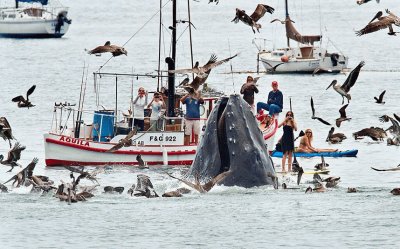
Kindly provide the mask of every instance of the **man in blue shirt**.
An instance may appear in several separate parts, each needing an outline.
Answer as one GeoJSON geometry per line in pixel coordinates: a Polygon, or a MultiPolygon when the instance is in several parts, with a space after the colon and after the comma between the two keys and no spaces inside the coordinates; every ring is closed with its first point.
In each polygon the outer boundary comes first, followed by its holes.
{"type": "Polygon", "coordinates": [[[183,97],[181,99],[181,103],[186,105],[185,128],[184,144],[189,146],[190,140],[190,136],[193,132],[194,134],[194,138],[195,144],[198,144],[198,138],[200,131],[200,104],[204,104],[204,100],[201,98],[200,94],[193,89],[191,89],[191,91],[183,97]]]}
{"type": "Polygon", "coordinates": [[[257,105],[257,112],[258,112],[262,109],[264,109],[269,111],[269,116],[272,117],[275,113],[279,113],[282,112],[283,104],[283,96],[282,92],[278,89],[278,82],[273,80],[272,85],[273,90],[269,92],[268,98],[268,102],[266,103],[262,102],[258,102],[257,105]]]}

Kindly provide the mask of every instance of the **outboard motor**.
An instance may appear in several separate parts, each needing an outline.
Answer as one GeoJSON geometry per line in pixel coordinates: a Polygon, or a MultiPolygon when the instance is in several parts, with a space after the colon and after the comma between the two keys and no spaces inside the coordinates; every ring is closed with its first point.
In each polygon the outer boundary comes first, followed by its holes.
{"type": "Polygon", "coordinates": [[[339,58],[339,54],[335,53],[332,53],[330,57],[332,62],[332,66],[337,66],[339,58]]]}

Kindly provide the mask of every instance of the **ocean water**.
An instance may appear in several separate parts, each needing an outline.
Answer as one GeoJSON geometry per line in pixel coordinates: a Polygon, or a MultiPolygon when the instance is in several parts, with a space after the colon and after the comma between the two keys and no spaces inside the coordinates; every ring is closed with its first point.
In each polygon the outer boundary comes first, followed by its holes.
{"type": "MultiPolygon", "coordinates": [[[[129,197],[126,193],[119,195],[102,194],[102,186],[88,202],[68,205],[52,197],[29,194],[29,188],[14,189],[10,194],[0,194],[0,248],[128,248],[158,247],[181,248],[250,247],[275,248],[279,247],[294,248],[329,247],[342,248],[397,248],[400,244],[396,229],[400,224],[398,210],[400,198],[390,194],[391,188],[400,187],[399,172],[375,172],[370,167],[390,168],[400,164],[400,148],[373,141],[368,138],[356,141],[351,137],[353,132],[372,126],[389,127],[379,122],[378,117],[384,114],[400,113],[398,88],[400,81],[399,38],[388,36],[386,29],[360,38],[353,33],[368,23],[377,11],[387,9],[400,14],[400,8],[397,0],[373,1],[359,7],[354,1],[340,0],[290,1],[290,14],[300,32],[306,34],[323,34],[323,44],[328,46],[329,51],[340,51],[349,57],[349,67],[353,68],[363,59],[366,64],[351,92],[352,100],[346,112],[353,119],[335,130],[349,136],[342,144],[330,145],[324,142],[330,127],[311,119],[310,97],[313,97],[317,115],[331,122],[338,117],[342,98],[331,89],[324,90],[334,78],[343,83],[346,78],[345,74],[312,76],[308,75],[261,75],[256,101],[266,100],[271,81],[276,80],[284,95],[284,113],[288,110],[290,97],[299,129],[311,128],[314,133],[314,145],[319,148],[359,149],[357,158],[325,159],[330,165],[330,175],[342,177],[338,187],[323,193],[303,194],[311,175],[305,176],[299,190],[275,190],[269,186],[249,189],[219,186],[206,194],[191,193],[182,198],[170,199],[165,198],[151,199],[129,197]],[[373,97],[386,90],[385,105],[375,105],[373,97]],[[357,187],[359,193],[346,194],[347,187],[357,187]]],[[[78,102],[83,66],[88,66],[88,83],[86,103],[89,109],[95,107],[92,73],[102,67],[101,72],[142,73],[156,73],[158,57],[159,1],[61,1],[68,7],[72,25],[63,39],[0,39],[0,69],[1,81],[0,116],[6,116],[13,128],[14,136],[28,148],[22,154],[21,163],[26,166],[35,156],[40,159],[34,173],[47,175],[58,184],[60,180],[69,181],[69,171],[62,169],[46,169],[44,165],[44,151],[43,136],[50,128],[54,102],[78,102]],[[85,51],[109,41],[114,44],[125,45],[129,55],[111,59],[107,54],[100,57],[86,55],[85,51]],[[38,85],[30,100],[37,106],[30,109],[17,109],[11,98],[24,93],[33,84],[38,85]]],[[[238,92],[248,75],[230,72],[255,71],[257,50],[252,41],[255,37],[264,39],[267,47],[285,46],[284,25],[268,23],[275,18],[284,18],[283,1],[273,0],[266,3],[276,8],[274,15],[267,14],[260,22],[263,26],[260,33],[253,34],[250,28],[242,23],[232,23],[236,7],[252,12],[259,1],[221,0],[218,5],[204,1],[190,1],[192,23],[194,60],[204,64],[213,52],[221,59],[239,53],[238,57],[214,70],[208,80],[210,86],[229,94],[238,92]]],[[[100,175],[100,184],[129,187],[136,182],[136,174],[143,173],[149,175],[158,194],[177,188],[180,184],[166,176],[165,171],[178,173],[180,169],[163,167],[147,170],[115,167],[112,171],[100,175]]],[[[119,78],[119,106],[128,108],[131,83],[135,90],[141,85],[150,90],[156,90],[156,79],[140,77],[136,78],[119,78]]],[[[190,67],[189,39],[185,24],[178,24],[177,68],[190,67]]],[[[169,55],[169,32],[171,3],[164,0],[162,57],[169,55]]],[[[113,104],[115,78],[104,77],[101,81],[102,88],[101,103],[108,107],[113,104]]],[[[178,19],[187,21],[187,0],[178,2],[178,19]]],[[[321,159],[302,159],[298,161],[308,171],[321,159]]],[[[7,167],[1,167],[0,182],[8,180],[14,173],[6,173],[7,167]]],[[[1,142],[0,153],[8,153],[8,143],[1,142]]],[[[82,185],[92,185],[89,181],[83,180],[82,185]]],[[[280,159],[273,159],[279,165],[280,159]]]]}

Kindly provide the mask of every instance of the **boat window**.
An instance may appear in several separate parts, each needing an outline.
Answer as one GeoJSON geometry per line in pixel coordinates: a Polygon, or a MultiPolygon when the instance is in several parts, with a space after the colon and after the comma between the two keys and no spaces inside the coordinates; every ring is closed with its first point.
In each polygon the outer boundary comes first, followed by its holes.
{"type": "Polygon", "coordinates": [[[15,18],[17,16],[14,14],[10,14],[9,13],[8,18],[15,18]]]}
{"type": "Polygon", "coordinates": [[[27,8],[29,9],[25,9],[24,12],[26,14],[30,16],[39,17],[43,16],[42,15],[43,9],[33,8],[27,8]]]}

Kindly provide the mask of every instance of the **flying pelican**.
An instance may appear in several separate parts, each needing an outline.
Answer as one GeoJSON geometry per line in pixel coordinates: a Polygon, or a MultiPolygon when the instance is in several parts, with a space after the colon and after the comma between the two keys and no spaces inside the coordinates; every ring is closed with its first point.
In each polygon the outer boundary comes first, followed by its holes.
{"type": "Polygon", "coordinates": [[[19,108],[23,108],[27,107],[28,109],[36,105],[32,105],[32,104],[29,100],[29,95],[31,95],[34,91],[36,87],[36,85],[33,85],[27,92],[26,99],[21,95],[18,96],[12,99],[13,102],[18,102],[18,104],[17,104],[19,108]]]}
{"type": "Polygon", "coordinates": [[[393,26],[391,25],[395,25],[400,27],[400,18],[397,16],[392,12],[387,9],[386,10],[386,14],[387,12],[388,16],[382,16],[384,12],[380,11],[379,11],[369,23],[362,29],[358,31],[356,31],[357,36],[359,36],[370,33],[378,31],[382,29],[389,28],[389,32],[388,35],[397,35],[395,34],[400,32],[394,32],[393,30],[393,26]],[[374,22],[375,19],[379,19],[378,20],[374,22]]]}
{"type": "Polygon", "coordinates": [[[369,128],[365,128],[359,131],[353,133],[353,137],[356,139],[359,139],[359,137],[369,136],[372,140],[377,141],[382,141],[384,137],[385,139],[387,136],[386,132],[382,128],[376,127],[371,127],[369,128]]]}
{"type": "Polygon", "coordinates": [[[212,60],[215,62],[205,64],[204,66],[199,66],[199,62],[198,61],[196,62],[194,67],[189,69],[182,69],[172,70],[168,70],[168,73],[179,73],[181,74],[194,73],[200,78],[204,78],[208,77],[209,71],[210,70],[226,62],[227,62],[238,55],[239,54],[235,54],[234,56],[218,61],[216,61],[216,57],[214,54],[214,58],[212,55],[212,60]]]}
{"type": "Polygon", "coordinates": [[[25,146],[21,146],[19,142],[16,142],[13,148],[9,150],[8,155],[6,160],[2,160],[4,159],[4,155],[0,155],[0,163],[7,166],[11,166],[11,169],[8,171],[6,172],[10,172],[12,171],[14,167],[18,166],[21,167],[21,165],[16,162],[21,158],[21,152],[27,148],[25,146]]]}
{"type": "Polygon", "coordinates": [[[386,90],[384,90],[379,96],[378,98],[376,97],[373,98],[376,100],[376,103],[381,104],[385,104],[385,101],[384,103],[383,98],[385,94],[386,90]]]}
{"type": "MultiPolygon", "coordinates": [[[[365,3],[372,1],[370,0],[357,0],[357,4],[360,5],[364,4],[365,3]]],[[[381,0],[376,0],[377,3],[381,2],[379,1],[381,0]]]]}
{"type": "Polygon", "coordinates": [[[241,9],[236,8],[236,13],[235,18],[231,21],[237,23],[239,22],[239,20],[248,25],[252,28],[253,32],[255,33],[254,27],[255,28],[256,28],[258,32],[261,27],[261,26],[257,21],[264,16],[266,12],[268,12],[272,14],[274,12],[274,8],[264,4],[258,4],[254,12],[249,16],[246,14],[244,10],[239,10],[241,9]]]}
{"type": "Polygon", "coordinates": [[[135,126],[127,135],[125,138],[121,139],[118,143],[108,150],[105,152],[111,153],[116,151],[120,149],[125,146],[126,147],[128,147],[132,145],[132,137],[137,134],[137,129],[135,126]]]}
{"type": "Polygon", "coordinates": [[[315,111],[313,99],[311,96],[311,100],[310,103],[311,101],[312,116],[311,118],[314,119],[316,119],[323,123],[323,124],[331,126],[331,124],[330,123],[326,121],[321,118],[315,116],[315,111]]]}
{"type": "Polygon", "coordinates": [[[88,50],[88,54],[97,54],[109,52],[112,53],[113,56],[118,56],[124,54],[127,56],[128,51],[124,48],[116,45],[111,45],[110,41],[107,41],[103,46],[99,46],[89,51],[88,50]]]}
{"type": "Polygon", "coordinates": [[[326,139],[326,142],[329,142],[333,144],[339,143],[343,141],[343,140],[347,138],[343,133],[334,133],[335,128],[333,127],[331,127],[331,128],[326,139]]]}
{"type": "Polygon", "coordinates": [[[346,114],[345,110],[349,104],[348,104],[344,105],[344,106],[340,108],[339,113],[340,113],[340,117],[336,119],[336,126],[340,128],[341,122],[346,121],[350,121],[351,119],[346,116],[346,114]]]}
{"type": "Polygon", "coordinates": [[[5,141],[7,140],[9,141],[10,149],[11,147],[11,140],[15,139],[14,138],[12,134],[12,130],[10,125],[5,117],[0,117],[0,137],[2,137],[5,141]]]}
{"type": "Polygon", "coordinates": [[[356,82],[360,72],[361,68],[365,65],[365,61],[361,61],[357,67],[351,71],[349,75],[343,85],[339,85],[337,84],[337,80],[333,80],[331,84],[326,88],[326,91],[330,87],[332,86],[336,92],[338,92],[342,97],[342,104],[344,104],[344,97],[346,97],[349,103],[350,99],[351,101],[351,95],[347,92],[349,92],[351,88],[356,82]]]}

